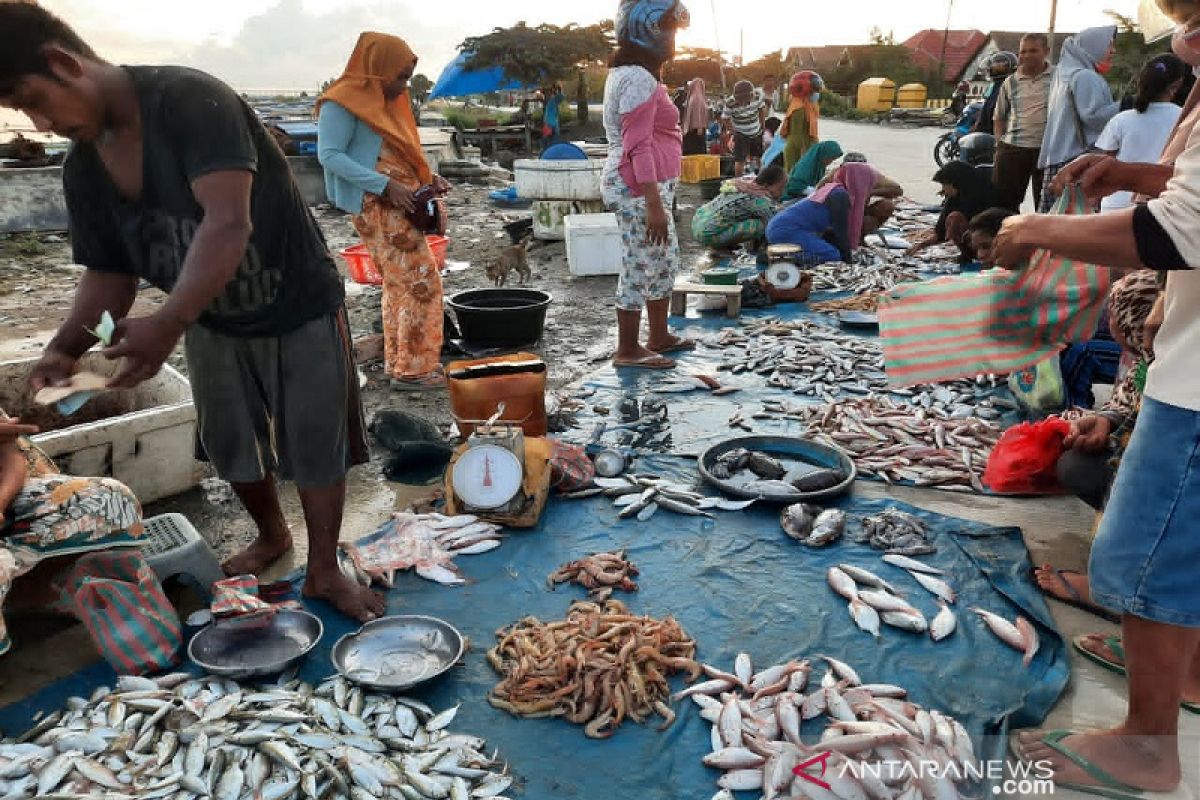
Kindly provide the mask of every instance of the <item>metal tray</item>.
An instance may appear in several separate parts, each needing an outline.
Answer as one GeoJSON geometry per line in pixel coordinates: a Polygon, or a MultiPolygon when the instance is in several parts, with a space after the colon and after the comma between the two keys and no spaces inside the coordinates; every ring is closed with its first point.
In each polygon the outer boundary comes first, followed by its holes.
{"type": "Polygon", "coordinates": [[[188,655],[191,660],[209,673],[236,680],[279,673],[296,665],[318,644],[323,634],[323,626],[319,618],[302,610],[282,609],[269,617],[235,618],[217,621],[197,633],[188,644],[188,655]]]}
{"type": "Polygon", "coordinates": [[[727,494],[747,499],[760,499],[765,502],[787,504],[824,500],[842,495],[850,489],[858,473],[853,461],[846,453],[803,438],[782,436],[745,436],[726,440],[710,447],[702,453],[698,461],[699,472],[705,480],[727,494]],[[809,472],[824,468],[841,468],[848,477],[836,486],[817,492],[795,492],[765,495],[745,488],[746,478],[737,476],[727,480],[718,479],[708,470],[722,454],[738,448],[760,451],[783,461],[793,479],[809,472]]]}
{"type": "Polygon", "coordinates": [[[462,658],[465,646],[461,633],[447,622],[433,617],[410,615],[384,617],[365,624],[356,632],[343,636],[333,647],[331,656],[334,666],[345,678],[368,688],[384,691],[400,691],[436,678],[444,673],[462,658]]]}
{"type": "Polygon", "coordinates": [[[837,314],[837,318],[840,324],[845,327],[856,328],[878,328],[879,324],[878,313],[855,311],[842,311],[837,314]]]}

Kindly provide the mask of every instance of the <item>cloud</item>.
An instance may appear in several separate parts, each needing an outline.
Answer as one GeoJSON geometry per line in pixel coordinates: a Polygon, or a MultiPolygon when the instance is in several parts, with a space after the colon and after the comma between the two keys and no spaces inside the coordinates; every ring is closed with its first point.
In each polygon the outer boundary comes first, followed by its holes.
{"type": "Polygon", "coordinates": [[[178,55],[182,63],[207,71],[239,89],[316,90],[323,81],[340,74],[360,33],[367,30],[395,33],[404,37],[422,59],[418,69],[436,79],[440,66],[450,60],[462,35],[449,28],[439,28],[417,15],[415,4],[396,0],[349,4],[322,12],[307,10],[301,0],[280,0],[276,5],[246,20],[239,32],[225,45],[215,38],[178,55]]]}

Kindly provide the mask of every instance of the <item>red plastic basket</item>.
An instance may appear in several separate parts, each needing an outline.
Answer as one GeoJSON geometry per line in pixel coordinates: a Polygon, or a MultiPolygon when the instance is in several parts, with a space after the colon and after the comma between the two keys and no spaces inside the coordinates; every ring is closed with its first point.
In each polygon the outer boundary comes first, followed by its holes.
{"type": "Polygon", "coordinates": [[[366,246],[359,244],[344,249],[339,253],[346,261],[349,274],[352,280],[360,284],[377,285],[383,285],[383,276],[377,268],[366,246]]]}

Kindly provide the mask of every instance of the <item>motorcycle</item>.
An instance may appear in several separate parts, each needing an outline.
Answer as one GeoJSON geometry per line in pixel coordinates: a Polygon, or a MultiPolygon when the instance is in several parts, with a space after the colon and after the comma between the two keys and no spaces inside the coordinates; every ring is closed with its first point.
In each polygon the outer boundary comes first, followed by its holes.
{"type": "Polygon", "coordinates": [[[934,158],[939,167],[959,158],[960,152],[959,140],[966,135],[970,134],[982,110],[984,101],[978,100],[970,103],[966,106],[956,122],[954,129],[941,136],[934,147],[934,158]]]}

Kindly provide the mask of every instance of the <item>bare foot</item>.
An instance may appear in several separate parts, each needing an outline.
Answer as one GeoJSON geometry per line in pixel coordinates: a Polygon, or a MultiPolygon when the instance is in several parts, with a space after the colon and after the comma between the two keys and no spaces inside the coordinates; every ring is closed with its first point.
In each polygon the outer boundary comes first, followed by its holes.
{"type": "Polygon", "coordinates": [[[383,616],[386,612],[386,599],[381,593],[362,587],[338,571],[333,570],[315,573],[310,569],[302,590],[303,597],[324,599],[342,613],[360,622],[367,622],[383,616]]]}
{"type": "MultiPolygon", "coordinates": [[[[1111,730],[1074,734],[1063,739],[1061,745],[1089,761],[1117,780],[1144,791],[1169,792],[1179,785],[1181,778],[1177,737],[1132,735],[1119,728],[1111,730]]],[[[1054,772],[1054,782],[1088,786],[1103,786],[1100,782],[1067,757],[1042,742],[1043,731],[1026,731],[1018,734],[1018,753],[1028,762],[1049,762],[1054,772]]]]}
{"type": "Polygon", "coordinates": [[[695,347],[695,342],[686,338],[672,335],[661,342],[651,340],[647,342],[647,349],[655,353],[677,352],[694,349],[695,347]]]}
{"type": "Polygon", "coordinates": [[[1106,643],[1111,634],[1097,633],[1084,636],[1080,642],[1080,647],[1092,654],[1098,656],[1107,661],[1125,667],[1124,656],[1117,653],[1106,643]]]}
{"type": "Polygon", "coordinates": [[[1052,565],[1047,564],[1035,569],[1035,579],[1042,592],[1056,599],[1066,602],[1080,602],[1090,609],[1101,609],[1091,601],[1089,580],[1086,574],[1070,570],[1062,570],[1057,573],[1052,565]],[[1077,594],[1078,599],[1065,589],[1059,579],[1059,575],[1077,594]]]}
{"type": "Polygon", "coordinates": [[[293,549],[290,531],[286,538],[266,538],[260,534],[246,549],[230,558],[222,564],[222,570],[227,576],[252,575],[259,575],[293,549]]]}

